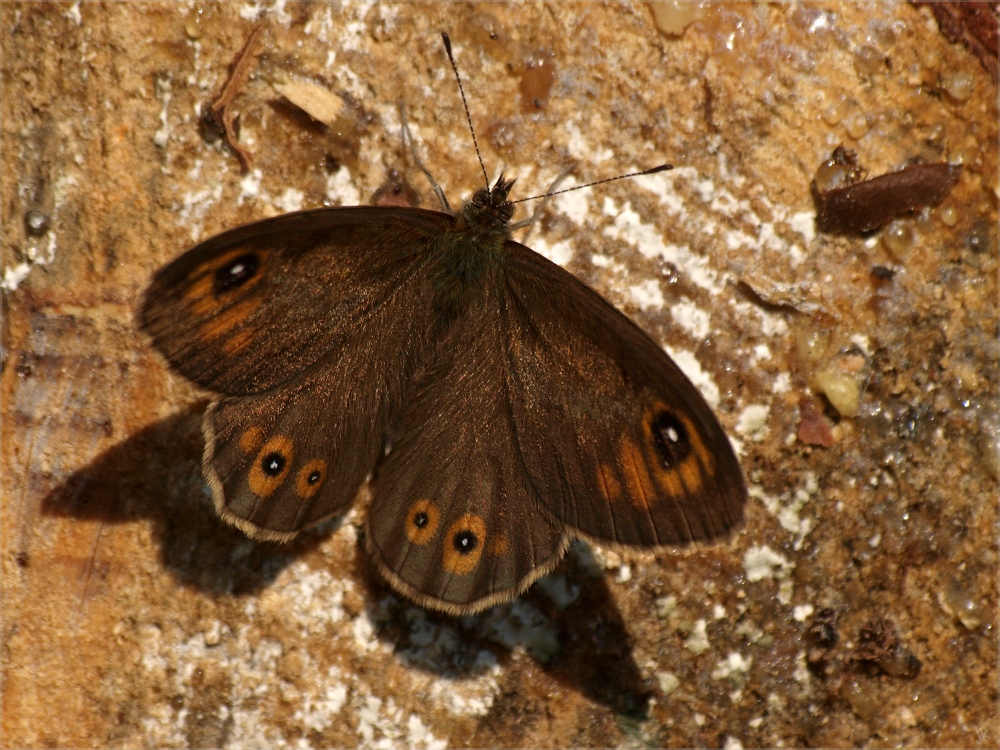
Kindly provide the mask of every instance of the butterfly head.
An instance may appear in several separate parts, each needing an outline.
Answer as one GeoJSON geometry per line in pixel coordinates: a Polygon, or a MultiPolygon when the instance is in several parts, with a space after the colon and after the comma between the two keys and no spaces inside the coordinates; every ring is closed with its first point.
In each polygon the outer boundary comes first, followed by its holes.
{"type": "Polygon", "coordinates": [[[505,232],[513,214],[514,209],[507,199],[510,191],[514,183],[514,179],[508,180],[501,174],[492,188],[483,188],[477,191],[462,209],[459,220],[464,226],[473,231],[486,233],[505,232]]]}
{"type": "Polygon", "coordinates": [[[514,179],[507,180],[502,172],[493,187],[488,189],[484,188],[480,190],[473,196],[472,201],[478,205],[496,210],[503,208],[509,208],[509,212],[512,216],[513,208],[507,201],[509,193],[515,181],[514,179]]]}

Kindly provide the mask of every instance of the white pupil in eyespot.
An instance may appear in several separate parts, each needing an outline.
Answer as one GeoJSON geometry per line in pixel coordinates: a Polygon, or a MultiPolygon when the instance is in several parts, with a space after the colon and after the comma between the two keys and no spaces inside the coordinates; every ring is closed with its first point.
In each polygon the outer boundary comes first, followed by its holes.
{"type": "Polygon", "coordinates": [[[676,429],[670,426],[666,431],[666,436],[671,442],[676,443],[679,441],[679,435],[676,429]]]}
{"type": "Polygon", "coordinates": [[[237,276],[243,273],[245,269],[245,265],[242,263],[235,263],[230,269],[230,274],[233,276],[237,276]]]}

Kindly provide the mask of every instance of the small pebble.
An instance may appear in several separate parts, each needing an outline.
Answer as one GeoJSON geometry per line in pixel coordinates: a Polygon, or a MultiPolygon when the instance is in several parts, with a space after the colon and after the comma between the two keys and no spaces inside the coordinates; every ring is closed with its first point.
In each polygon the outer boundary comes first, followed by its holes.
{"type": "Polygon", "coordinates": [[[866,722],[872,721],[878,713],[878,703],[872,691],[863,685],[857,680],[853,680],[844,684],[843,689],[844,696],[855,713],[866,722]]]}
{"type": "Polygon", "coordinates": [[[825,395],[831,404],[843,417],[855,417],[859,411],[861,394],[867,379],[867,369],[865,360],[862,355],[850,352],[842,352],[828,361],[813,374],[813,382],[817,390],[825,395]]]}
{"type": "Polygon", "coordinates": [[[940,213],[941,220],[947,227],[953,227],[957,224],[958,218],[958,211],[953,207],[949,206],[942,209],[940,213]]]}
{"type": "Polygon", "coordinates": [[[675,691],[680,686],[680,681],[678,677],[670,672],[663,671],[655,673],[660,689],[664,695],[668,695],[675,691]]]}
{"type": "Polygon", "coordinates": [[[982,624],[983,620],[982,608],[971,591],[957,581],[952,581],[939,596],[940,602],[945,610],[956,617],[968,630],[975,630],[982,624]]]}
{"type": "Polygon", "coordinates": [[[31,209],[26,212],[24,219],[26,230],[29,235],[36,237],[40,237],[44,235],[49,231],[50,225],[50,219],[48,215],[41,211],[36,209],[31,209]]]}
{"type": "Polygon", "coordinates": [[[874,119],[871,115],[861,112],[855,112],[847,118],[846,124],[846,129],[851,138],[856,140],[861,138],[869,132],[874,119]]]}
{"type": "Polygon", "coordinates": [[[974,92],[975,84],[973,77],[969,74],[964,72],[958,72],[944,75],[941,80],[941,86],[949,96],[958,101],[963,102],[971,98],[974,92]]]}
{"type": "Polygon", "coordinates": [[[829,330],[811,327],[797,331],[796,344],[798,355],[805,363],[814,364],[818,362],[823,358],[830,346],[831,334],[829,330]]]}
{"type": "Polygon", "coordinates": [[[651,2],[649,5],[653,15],[654,24],[662,33],[674,36],[681,36],[687,27],[702,16],[704,11],[701,3],[684,0],[671,0],[664,2],[651,2]]]}
{"type": "Polygon", "coordinates": [[[846,108],[845,102],[841,100],[825,107],[821,112],[821,116],[827,124],[833,126],[838,124],[844,119],[846,108]]]}

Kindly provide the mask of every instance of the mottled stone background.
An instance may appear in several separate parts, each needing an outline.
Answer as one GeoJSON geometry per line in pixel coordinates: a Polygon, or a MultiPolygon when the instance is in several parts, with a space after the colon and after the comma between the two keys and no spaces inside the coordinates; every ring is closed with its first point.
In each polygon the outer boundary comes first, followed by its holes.
{"type": "Polygon", "coordinates": [[[24,746],[960,746],[997,746],[997,85],[977,56],[942,35],[930,9],[905,3],[708,5],[670,31],[677,11],[641,4],[4,3],[2,7],[3,471],[3,746],[24,746]],[[400,139],[397,102],[407,104],[420,154],[455,203],[482,183],[439,33],[451,32],[488,171],[515,174],[520,196],[541,192],[567,165],[580,183],[670,161],[673,173],[605,185],[553,200],[529,244],[581,276],[662,341],[707,394],[737,445],[752,491],[746,528],[723,547],[627,558],[580,545],[560,568],[513,604],[461,620],[426,613],[391,593],[369,569],[356,541],[362,511],[285,546],[253,543],[215,518],[200,472],[202,397],[168,371],[133,325],[133,309],[152,272],[194,242],[236,224],[298,208],[365,202],[394,178],[426,207],[436,202],[400,139]],[[817,166],[842,142],[875,175],[916,162],[962,162],[962,177],[943,204],[903,219],[886,237],[819,234],[809,185],[817,166]],[[254,170],[244,174],[233,152],[199,132],[198,111],[221,89],[230,63],[258,21],[265,25],[266,52],[235,105],[254,170]],[[316,83],[347,102],[333,125],[317,124],[272,88],[289,79],[316,83]],[[823,372],[860,399],[855,415],[824,397],[823,372]]]}

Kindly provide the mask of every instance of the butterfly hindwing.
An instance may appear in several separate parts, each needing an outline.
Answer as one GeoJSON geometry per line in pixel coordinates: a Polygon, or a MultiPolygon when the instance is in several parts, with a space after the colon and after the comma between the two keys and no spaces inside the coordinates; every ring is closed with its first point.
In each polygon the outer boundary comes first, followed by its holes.
{"type": "Polygon", "coordinates": [[[636,547],[675,545],[721,537],[740,524],[747,492],[733,449],[703,397],[657,344],[624,315],[565,270],[517,243],[508,242],[507,323],[511,388],[523,397],[513,401],[513,421],[523,462],[546,507],[575,534],[595,540],[636,547]]]}
{"type": "Polygon", "coordinates": [[[213,402],[203,419],[206,444],[203,470],[213,492],[217,512],[227,521],[256,538],[283,540],[348,508],[380,455],[388,404],[379,402],[376,392],[359,393],[355,387],[344,387],[344,381],[321,378],[302,378],[295,385],[260,395],[222,398],[213,402]]]}
{"type": "Polygon", "coordinates": [[[506,345],[499,324],[497,291],[487,284],[484,295],[471,301],[438,345],[434,363],[415,386],[388,456],[377,468],[367,523],[367,546],[382,573],[399,590],[421,604],[454,613],[474,612],[517,595],[560,560],[568,542],[561,526],[542,505],[520,458],[512,421],[513,400],[519,397],[506,388],[506,345]]]}

